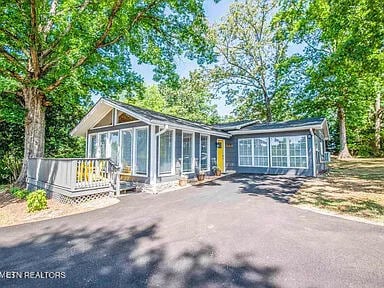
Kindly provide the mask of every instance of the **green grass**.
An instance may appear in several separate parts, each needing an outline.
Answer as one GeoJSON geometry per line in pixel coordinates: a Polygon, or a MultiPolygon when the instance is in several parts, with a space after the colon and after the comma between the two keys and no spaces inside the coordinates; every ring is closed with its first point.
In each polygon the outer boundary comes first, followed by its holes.
{"type": "Polygon", "coordinates": [[[350,215],[384,223],[384,159],[362,159],[342,160],[333,159],[332,163],[329,165],[330,171],[323,176],[318,178],[306,181],[299,191],[290,199],[290,203],[298,205],[310,206],[336,212],[342,214],[350,215]]]}

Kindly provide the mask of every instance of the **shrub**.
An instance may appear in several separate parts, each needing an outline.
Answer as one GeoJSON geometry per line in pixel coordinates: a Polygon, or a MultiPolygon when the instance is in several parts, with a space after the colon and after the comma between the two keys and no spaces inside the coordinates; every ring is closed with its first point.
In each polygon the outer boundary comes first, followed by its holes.
{"type": "Polygon", "coordinates": [[[47,201],[46,192],[43,190],[36,190],[36,191],[29,193],[29,195],[27,197],[27,204],[28,212],[33,212],[42,210],[47,208],[47,201]]]}
{"type": "Polygon", "coordinates": [[[29,193],[29,191],[25,189],[21,189],[17,187],[13,187],[11,188],[10,189],[10,193],[14,196],[19,199],[25,199],[29,193]]]}

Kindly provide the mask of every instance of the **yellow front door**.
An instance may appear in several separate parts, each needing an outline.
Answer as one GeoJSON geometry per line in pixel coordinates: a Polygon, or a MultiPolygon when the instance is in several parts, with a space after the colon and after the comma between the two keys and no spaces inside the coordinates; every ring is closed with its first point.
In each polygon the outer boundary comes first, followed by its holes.
{"type": "Polygon", "coordinates": [[[217,167],[220,168],[221,171],[224,171],[224,157],[225,141],[222,139],[218,139],[217,142],[217,167]]]}

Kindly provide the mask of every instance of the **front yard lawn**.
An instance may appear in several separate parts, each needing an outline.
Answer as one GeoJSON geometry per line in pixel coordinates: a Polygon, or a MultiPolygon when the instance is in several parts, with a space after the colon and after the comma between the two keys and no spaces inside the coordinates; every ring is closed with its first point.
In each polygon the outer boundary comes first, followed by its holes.
{"type": "Polygon", "coordinates": [[[371,159],[361,159],[343,160],[333,159],[329,166],[330,171],[323,176],[306,181],[298,192],[290,198],[292,204],[319,208],[346,215],[354,216],[384,223],[384,159],[371,159]]]}

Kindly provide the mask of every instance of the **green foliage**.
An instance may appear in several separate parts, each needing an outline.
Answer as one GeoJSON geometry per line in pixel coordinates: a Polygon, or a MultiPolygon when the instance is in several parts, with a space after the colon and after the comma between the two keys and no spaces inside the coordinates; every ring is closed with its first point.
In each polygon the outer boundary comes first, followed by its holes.
{"type": "Polygon", "coordinates": [[[20,124],[10,123],[4,122],[0,122],[0,183],[11,183],[15,181],[17,176],[20,170],[21,161],[23,153],[23,126],[20,124]]]}
{"type": "Polygon", "coordinates": [[[10,193],[16,197],[16,198],[21,199],[25,199],[29,193],[29,191],[25,189],[23,189],[16,187],[11,187],[10,189],[10,193]]]}
{"type": "MultiPolygon", "coordinates": [[[[303,117],[314,116],[326,116],[331,124],[330,130],[333,141],[340,139],[339,125],[341,121],[338,117],[337,110],[341,107],[345,112],[345,117],[347,132],[347,140],[352,154],[365,156],[372,155],[374,118],[372,112],[375,97],[379,94],[383,94],[384,57],[382,40],[384,35],[384,2],[364,0],[355,2],[347,0],[334,1],[326,0],[281,0],[281,10],[277,13],[274,21],[281,23],[281,34],[294,43],[303,47],[303,52],[290,58],[296,60],[292,68],[301,80],[296,82],[290,91],[294,100],[292,108],[295,114],[303,117]]],[[[338,142],[336,146],[340,149],[338,142]]]]}
{"type": "Polygon", "coordinates": [[[47,206],[47,201],[46,192],[43,190],[37,190],[32,192],[26,197],[27,201],[27,204],[28,212],[34,212],[49,208],[47,206]]]}
{"type": "Polygon", "coordinates": [[[175,87],[169,85],[151,86],[145,88],[143,95],[131,98],[126,97],[126,93],[120,94],[120,98],[126,98],[128,102],[134,105],[175,116],[194,121],[210,124],[217,123],[219,119],[216,106],[212,102],[214,97],[210,90],[210,86],[206,76],[203,71],[194,71],[190,73],[189,77],[180,79],[179,85],[175,87]]]}
{"type": "MultiPolygon", "coordinates": [[[[23,151],[24,157],[23,165],[27,165],[28,157],[42,156],[45,147],[49,156],[78,155],[77,151],[84,148],[84,142],[63,136],[75,119],[83,114],[79,107],[86,107],[90,95],[111,96],[128,89],[128,95],[139,94],[143,80],[132,68],[132,61],[154,65],[155,80],[162,82],[177,83],[178,77],[175,72],[175,57],[180,56],[197,60],[198,64],[210,63],[214,60],[213,45],[207,37],[208,27],[204,12],[202,0],[178,1],[172,0],[160,1],[154,0],[138,1],[108,0],[92,1],[74,0],[68,1],[44,0],[42,1],[10,1],[2,3],[0,7],[0,95],[0,122],[25,123],[25,133],[30,140],[25,142],[23,151]],[[46,109],[48,130],[44,131],[44,113],[46,109]],[[46,148],[44,145],[45,132],[49,139],[46,148]],[[49,122],[52,118],[61,122],[49,122]],[[75,114],[71,118],[71,110],[75,114]]],[[[19,182],[23,185],[23,179],[27,175],[21,175],[19,182]]]]}
{"type": "Polygon", "coordinates": [[[270,121],[275,120],[281,120],[290,115],[277,113],[283,105],[286,113],[288,90],[288,86],[291,85],[284,70],[284,63],[286,59],[287,41],[277,33],[280,23],[271,21],[278,6],[278,0],[249,0],[235,2],[230,6],[230,10],[221,23],[214,27],[213,36],[216,42],[216,47],[221,60],[211,72],[212,80],[215,84],[217,90],[225,95],[229,103],[235,106],[235,112],[238,117],[244,119],[257,119],[270,121]]]}

